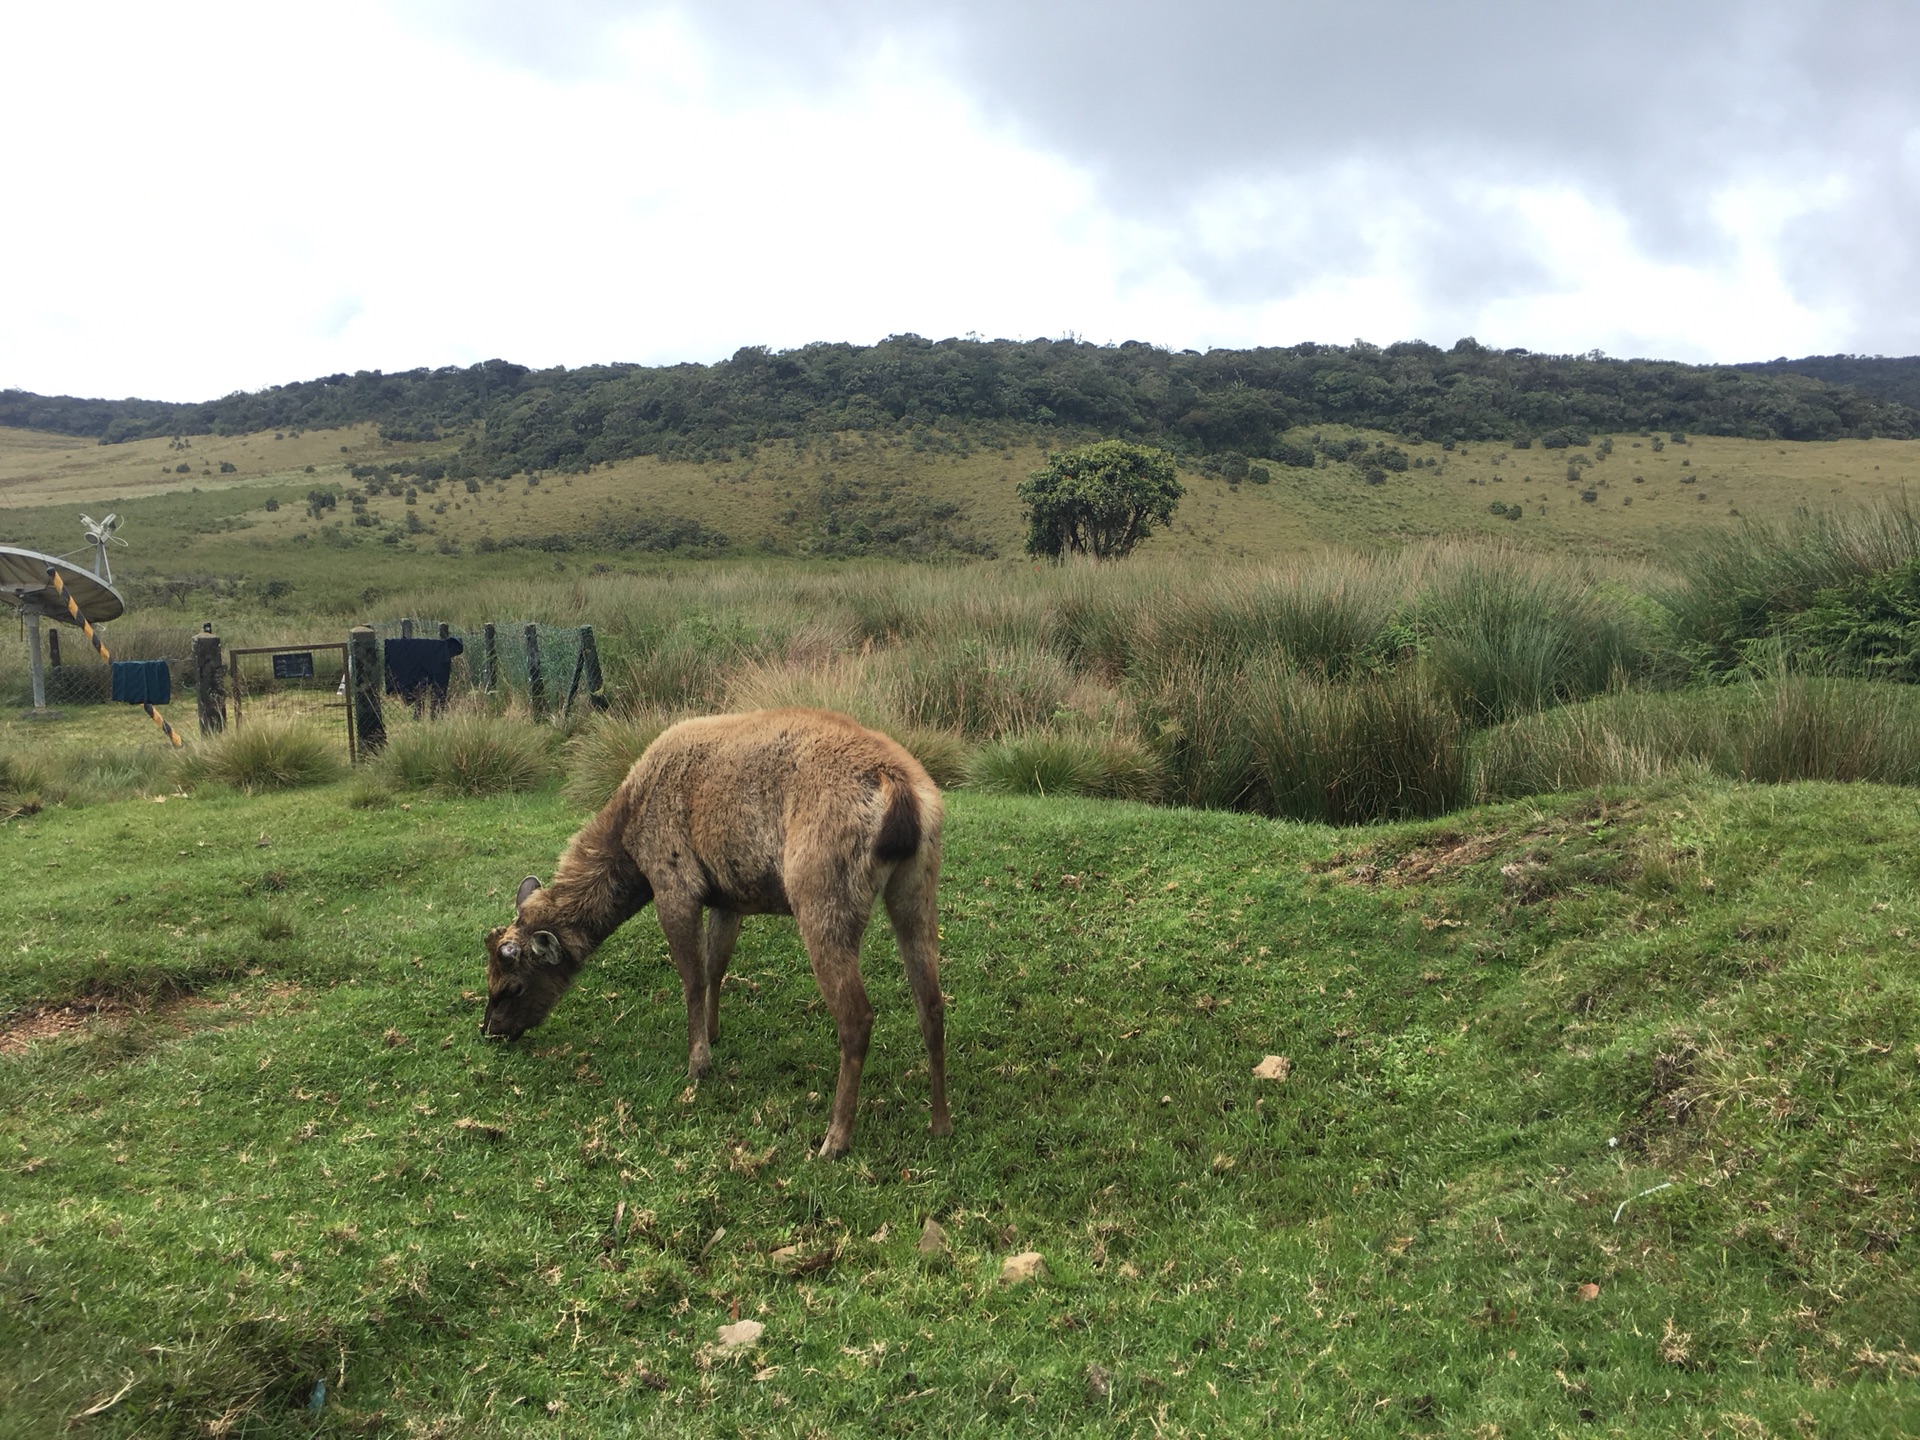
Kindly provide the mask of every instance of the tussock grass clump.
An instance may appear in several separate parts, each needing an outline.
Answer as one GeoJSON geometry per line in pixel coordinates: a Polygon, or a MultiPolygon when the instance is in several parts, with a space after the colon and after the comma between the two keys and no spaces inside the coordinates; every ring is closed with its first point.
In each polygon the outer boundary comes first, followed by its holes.
{"type": "Polygon", "coordinates": [[[598,811],[610,798],[647,747],[672,721],[668,716],[656,713],[640,713],[622,716],[608,715],[599,717],[565,744],[562,765],[565,776],[561,791],[569,801],[584,809],[598,811]]]}
{"type": "Polygon", "coordinates": [[[900,723],[886,677],[868,656],[841,654],[817,664],[795,665],[769,659],[745,666],[728,684],[726,709],[738,711],[794,707],[822,709],[849,715],[864,725],[890,731],[900,723]]]}
{"type": "Polygon", "coordinates": [[[1257,758],[1242,706],[1250,683],[1245,668],[1222,659],[1205,655],[1158,660],[1130,677],[1130,697],[1142,719],[1144,733],[1152,737],[1165,765],[1165,798],[1172,803],[1202,808],[1237,808],[1248,804],[1255,794],[1257,758]]]}
{"type": "Polygon", "coordinates": [[[970,786],[996,793],[1082,796],[1096,798],[1150,801],[1158,799],[1165,785],[1165,763],[1134,738],[1070,732],[1043,731],[1005,737],[981,748],[966,769],[970,786]]]}
{"type": "Polygon", "coordinates": [[[378,773],[396,788],[438,791],[455,795],[481,796],[536,789],[553,777],[552,731],[523,721],[477,713],[464,713],[403,727],[392,732],[386,749],[376,763],[378,773]]]}
{"type": "Polygon", "coordinates": [[[1588,578],[1516,553],[1472,552],[1443,558],[1434,577],[1420,595],[1418,630],[1423,634],[1427,656],[1440,683],[1476,723],[1489,724],[1603,692],[1615,675],[1633,670],[1642,656],[1624,611],[1603,599],[1588,578]]]}
{"type": "Polygon", "coordinates": [[[1746,522],[1740,529],[1708,538],[1685,560],[1683,582],[1655,595],[1668,614],[1674,647],[1698,674],[1719,674],[1749,668],[1748,649],[1755,641],[1766,641],[1785,620],[1810,608],[1822,591],[1843,589],[1920,558],[1920,516],[1905,502],[1877,506],[1853,514],[1808,516],[1789,527],[1746,522]]]}
{"type": "Polygon", "coordinates": [[[1063,707],[1074,681],[1063,658],[1035,642],[992,643],[964,633],[940,634],[915,645],[890,649],[875,659],[894,712],[907,725],[952,730],[966,735],[994,737],[1037,728],[1063,707]]]}
{"type": "Polygon", "coordinates": [[[1907,687],[1822,677],[1791,677],[1748,685],[1658,694],[1623,694],[1526,717],[1487,733],[1478,755],[1476,790],[1486,797],[1506,797],[1588,787],[1637,784],[1660,778],[1709,772],[1728,778],[1767,783],[1812,780],[1920,784],[1920,694],[1907,687]]]}
{"type": "Polygon", "coordinates": [[[192,770],[248,794],[325,784],[340,777],[346,766],[341,740],[308,725],[271,719],[258,719],[229,730],[201,746],[190,762],[192,770]]]}
{"type": "Polygon", "coordinates": [[[1463,802],[1468,774],[1468,729],[1458,710],[1424,670],[1415,668],[1346,683],[1328,683],[1300,675],[1272,674],[1247,698],[1244,711],[1249,741],[1257,760],[1260,808],[1291,818],[1341,824],[1436,816],[1463,802]]]}
{"type": "Polygon", "coordinates": [[[944,788],[952,788],[967,782],[974,751],[965,739],[948,731],[917,727],[898,729],[880,726],[884,733],[888,733],[922,764],[936,784],[944,788]]]}
{"type": "Polygon", "coordinates": [[[1800,780],[1863,781],[1900,784],[1920,783],[1920,696],[1908,688],[1821,677],[1791,677],[1757,688],[1741,724],[1729,736],[1733,755],[1721,761],[1722,772],[1772,784],[1800,780]]]}

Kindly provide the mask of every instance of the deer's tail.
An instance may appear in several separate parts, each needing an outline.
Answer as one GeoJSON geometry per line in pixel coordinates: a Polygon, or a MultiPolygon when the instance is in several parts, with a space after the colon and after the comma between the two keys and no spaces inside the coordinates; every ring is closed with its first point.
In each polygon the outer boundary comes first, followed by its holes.
{"type": "Polygon", "coordinates": [[[883,786],[887,795],[886,807],[875,839],[874,852],[877,859],[890,862],[905,860],[918,852],[925,837],[919,798],[908,776],[890,771],[883,774],[883,786]]]}

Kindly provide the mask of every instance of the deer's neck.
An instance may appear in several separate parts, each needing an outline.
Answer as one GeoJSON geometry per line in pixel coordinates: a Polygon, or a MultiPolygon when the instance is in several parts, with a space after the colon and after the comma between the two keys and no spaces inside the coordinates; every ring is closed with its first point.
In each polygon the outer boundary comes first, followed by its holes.
{"type": "Polygon", "coordinates": [[[560,860],[551,884],[541,892],[540,927],[554,930],[561,937],[574,964],[582,963],[613,931],[652,900],[652,888],[623,844],[626,809],[617,799],[575,836],[560,860]]]}

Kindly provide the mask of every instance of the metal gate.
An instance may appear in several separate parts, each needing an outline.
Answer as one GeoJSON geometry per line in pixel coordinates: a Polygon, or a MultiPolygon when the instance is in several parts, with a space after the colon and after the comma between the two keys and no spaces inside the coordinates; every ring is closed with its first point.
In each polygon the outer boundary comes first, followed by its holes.
{"type": "Polygon", "coordinates": [[[229,687],[236,731],[246,719],[271,717],[330,730],[340,726],[344,732],[350,762],[358,757],[348,674],[348,645],[344,642],[320,642],[289,645],[235,648],[228,651],[229,687]]]}

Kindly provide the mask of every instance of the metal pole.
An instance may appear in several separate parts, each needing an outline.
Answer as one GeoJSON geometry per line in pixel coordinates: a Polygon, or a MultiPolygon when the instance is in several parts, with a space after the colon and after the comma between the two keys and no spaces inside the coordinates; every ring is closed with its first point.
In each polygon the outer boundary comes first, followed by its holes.
{"type": "Polygon", "coordinates": [[[47,709],[42,647],[42,631],[41,618],[36,612],[28,611],[25,618],[30,655],[31,686],[33,707],[38,712],[43,712],[47,709]]]}

